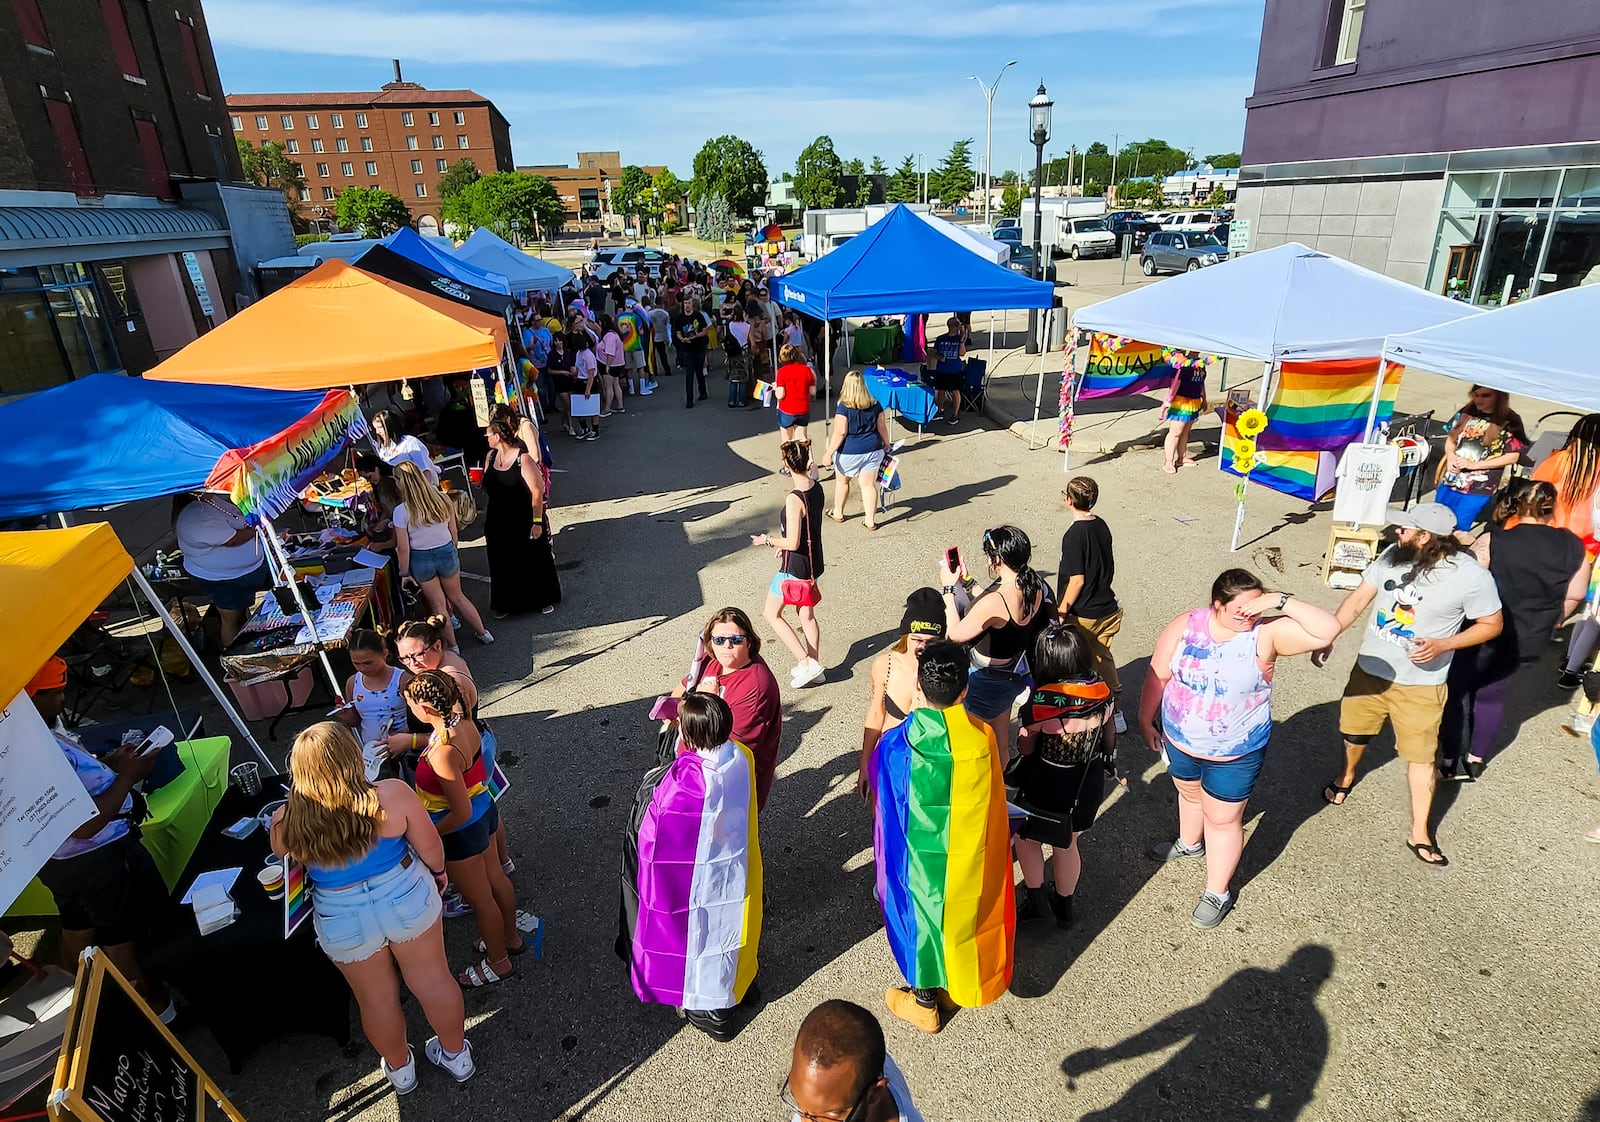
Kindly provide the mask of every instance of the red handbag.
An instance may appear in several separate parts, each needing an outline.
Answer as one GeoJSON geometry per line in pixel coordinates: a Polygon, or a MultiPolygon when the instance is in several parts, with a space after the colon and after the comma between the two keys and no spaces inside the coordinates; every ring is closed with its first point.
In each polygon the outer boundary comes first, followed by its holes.
{"type": "MultiPolygon", "coordinates": [[[[788,578],[779,583],[783,605],[814,607],[822,601],[822,593],[815,579],[788,578]]],[[[808,507],[805,511],[805,537],[809,568],[815,573],[815,567],[811,549],[811,518],[808,507]]]]}

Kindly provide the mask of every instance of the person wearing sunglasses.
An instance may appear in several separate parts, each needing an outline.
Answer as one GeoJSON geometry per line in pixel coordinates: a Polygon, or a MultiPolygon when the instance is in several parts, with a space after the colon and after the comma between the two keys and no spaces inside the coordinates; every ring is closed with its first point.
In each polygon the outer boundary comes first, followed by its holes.
{"type": "Polygon", "coordinates": [[[906,1078],[888,1053],[881,1025],[867,1009],[846,1000],[829,1000],[815,1007],[802,1022],[793,1047],[789,1072],[779,1090],[779,1102],[789,1111],[792,1122],[923,1122],[923,1115],[915,1108],[906,1078]]]}
{"type": "Polygon", "coordinates": [[[671,696],[681,698],[692,692],[720,695],[732,712],[732,739],[748,747],[755,760],[758,808],[765,805],[773,781],[782,726],[781,692],[773,672],[760,655],[761,641],[745,611],[730,605],[715,612],[703,629],[700,639],[705,657],[697,657],[690,674],[678,686],[671,696]]]}

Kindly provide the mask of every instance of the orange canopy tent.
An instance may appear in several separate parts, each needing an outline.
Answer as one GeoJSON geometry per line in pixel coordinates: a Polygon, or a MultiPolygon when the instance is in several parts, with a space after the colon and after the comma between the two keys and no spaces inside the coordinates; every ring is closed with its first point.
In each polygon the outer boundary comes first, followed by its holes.
{"type": "Polygon", "coordinates": [[[437,375],[497,366],[508,344],[507,326],[501,319],[369,274],[341,260],[329,260],[284,288],[241,311],[145,374],[147,379],[296,390],[323,389],[437,375]]]}

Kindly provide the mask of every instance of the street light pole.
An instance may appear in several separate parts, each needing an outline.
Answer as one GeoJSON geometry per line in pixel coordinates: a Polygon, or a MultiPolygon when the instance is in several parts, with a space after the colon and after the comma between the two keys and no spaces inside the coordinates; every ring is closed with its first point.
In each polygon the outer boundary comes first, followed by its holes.
{"type": "MultiPolygon", "coordinates": [[[[1032,142],[1036,150],[1036,167],[1034,183],[1033,268],[1034,279],[1044,279],[1046,273],[1041,256],[1042,228],[1042,184],[1044,149],[1050,138],[1051,112],[1053,105],[1042,82],[1029,104],[1032,142]]],[[[1038,309],[1030,309],[1025,354],[1039,354],[1043,346],[1038,338],[1038,309]]]]}
{"type": "Polygon", "coordinates": [[[986,101],[986,139],[984,169],[984,223],[989,224],[991,219],[992,173],[991,155],[992,139],[992,109],[994,95],[1006,70],[1018,63],[1015,59],[1004,65],[992,84],[985,85],[981,79],[975,75],[970,75],[969,79],[978,82],[984,93],[986,101]]]}

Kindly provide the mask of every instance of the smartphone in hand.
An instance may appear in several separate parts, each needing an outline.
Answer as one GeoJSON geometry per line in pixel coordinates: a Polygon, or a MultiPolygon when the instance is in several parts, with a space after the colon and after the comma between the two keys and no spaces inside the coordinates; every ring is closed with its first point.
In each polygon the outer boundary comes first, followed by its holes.
{"type": "Polygon", "coordinates": [[[951,572],[960,573],[961,561],[958,547],[949,547],[946,552],[946,563],[951,572]]]}
{"type": "Polygon", "coordinates": [[[144,738],[134,749],[134,755],[138,757],[147,756],[159,751],[174,742],[175,734],[169,729],[164,726],[160,726],[144,738]]]}

